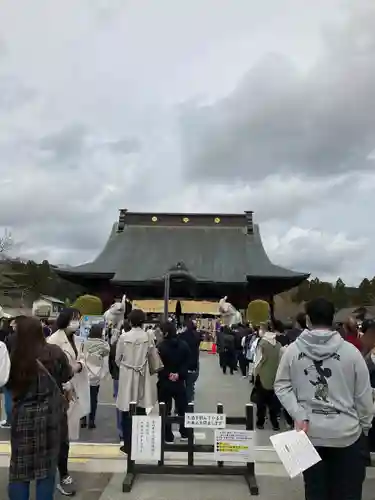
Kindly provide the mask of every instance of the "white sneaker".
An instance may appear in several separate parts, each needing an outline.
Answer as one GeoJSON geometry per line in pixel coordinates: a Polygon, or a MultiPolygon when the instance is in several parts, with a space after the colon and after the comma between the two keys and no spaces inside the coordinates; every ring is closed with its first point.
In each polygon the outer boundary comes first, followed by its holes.
{"type": "Polygon", "coordinates": [[[64,496],[75,496],[76,492],[75,488],[74,487],[74,483],[72,477],[68,475],[60,479],[60,481],[57,485],[56,487],[59,492],[64,496]]]}

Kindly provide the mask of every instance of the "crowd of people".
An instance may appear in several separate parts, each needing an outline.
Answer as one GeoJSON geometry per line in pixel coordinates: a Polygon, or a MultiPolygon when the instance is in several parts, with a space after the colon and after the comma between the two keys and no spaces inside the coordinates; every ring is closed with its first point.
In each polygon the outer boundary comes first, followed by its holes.
{"type": "MultiPolygon", "coordinates": [[[[0,331],[0,386],[3,390],[7,419],[1,426],[10,429],[11,455],[9,473],[9,500],[29,500],[31,480],[36,482],[36,500],[52,500],[56,486],[63,496],[75,496],[76,489],[68,468],[70,441],[78,439],[80,427],[94,428],[101,382],[109,371],[113,381],[113,386],[117,409],[116,414],[119,437],[123,444],[120,449],[127,454],[131,445],[129,410],[130,403],[137,402],[136,412],[140,415],[148,413],[158,401],[165,403],[168,412],[174,411],[179,415],[184,416],[188,403],[194,400],[195,386],[199,373],[199,356],[200,336],[193,322],[188,322],[178,335],[174,322],[169,321],[152,330],[144,328],[146,317],[143,311],[134,309],[118,330],[104,331],[101,325],[92,325],[87,341],[83,342],[75,335],[79,329],[79,317],[76,310],[67,308],[60,313],[52,330],[48,328],[38,318],[21,316],[2,323],[0,331]]],[[[168,426],[165,435],[166,442],[174,442],[173,430],[168,426]]],[[[182,440],[187,438],[186,428],[181,423],[180,436],[182,440]]]]}
{"type": "Polygon", "coordinates": [[[280,421],[283,414],[288,427],[305,431],[316,448],[322,460],[304,472],[306,500],[362,500],[362,488],[370,458],[369,450],[375,451],[374,397],[375,383],[375,320],[366,320],[360,326],[354,318],[350,318],[342,325],[334,325],[335,305],[320,297],[306,304],[306,313],[297,315],[294,327],[287,329],[278,321],[252,326],[223,327],[218,337],[219,362],[224,374],[229,370],[232,375],[238,365],[244,377],[249,376],[252,383],[251,399],[256,405],[256,425],[258,429],[264,429],[267,411],[273,431],[280,431],[280,421]]]}
{"type": "MultiPolygon", "coordinates": [[[[0,330],[0,385],[3,389],[7,419],[1,426],[10,428],[11,456],[9,472],[9,500],[29,499],[30,482],[36,480],[36,500],[52,500],[56,486],[63,496],[75,495],[75,485],[68,469],[69,443],[79,437],[80,428],[94,429],[101,382],[109,372],[113,380],[117,425],[122,452],[128,455],[131,445],[130,404],[135,402],[137,415],[147,415],[158,402],[164,402],[168,411],[184,416],[189,402],[194,401],[195,385],[199,375],[199,351],[201,339],[194,322],[190,321],[178,331],[173,321],[162,323],[155,328],[145,327],[146,316],[142,310],[133,309],[119,328],[104,331],[102,326],[92,325],[88,339],[83,342],[75,335],[80,327],[77,311],[67,308],[60,313],[52,331],[38,319],[22,316],[3,324],[0,330]]],[[[287,329],[278,321],[254,325],[223,326],[217,334],[216,342],[220,368],[225,375],[237,371],[250,380],[249,397],[256,405],[256,427],[264,430],[267,415],[274,431],[278,431],[283,417],[288,427],[306,431],[323,460],[304,473],[306,500],[360,500],[370,449],[375,450],[375,438],[373,386],[375,390],[375,320],[367,320],[360,325],[351,317],[342,325],[334,325],[334,305],[324,299],[316,299],[306,304],[306,313],[297,316],[294,327],[287,329]]],[[[167,426],[164,439],[170,443],[176,440],[172,428],[167,426]]],[[[179,431],[181,440],[187,439],[187,432],[182,421],[179,431]]]]}

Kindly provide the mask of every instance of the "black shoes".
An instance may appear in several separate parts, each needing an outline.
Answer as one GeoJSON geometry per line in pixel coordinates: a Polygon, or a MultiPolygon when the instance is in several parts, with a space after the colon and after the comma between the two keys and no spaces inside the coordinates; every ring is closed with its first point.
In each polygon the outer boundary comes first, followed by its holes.
{"type": "Polygon", "coordinates": [[[83,417],[81,420],[81,428],[96,429],[96,426],[95,421],[91,420],[90,419],[88,423],[86,417],[83,417]]]}

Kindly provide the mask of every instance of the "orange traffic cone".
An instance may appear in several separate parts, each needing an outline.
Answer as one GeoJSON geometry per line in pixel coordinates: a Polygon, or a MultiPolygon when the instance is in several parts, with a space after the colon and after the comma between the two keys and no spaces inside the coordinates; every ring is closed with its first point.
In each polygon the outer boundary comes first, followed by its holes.
{"type": "Polygon", "coordinates": [[[217,350],[216,347],[216,343],[213,342],[212,344],[211,351],[208,352],[211,354],[216,354],[217,350]]]}

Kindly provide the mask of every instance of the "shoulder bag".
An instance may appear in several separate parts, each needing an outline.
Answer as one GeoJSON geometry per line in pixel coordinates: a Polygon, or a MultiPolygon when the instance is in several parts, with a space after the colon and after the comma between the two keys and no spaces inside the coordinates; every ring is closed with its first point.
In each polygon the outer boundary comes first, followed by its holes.
{"type": "Polygon", "coordinates": [[[154,375],[160,372],[164,367],[164,366],[158,351],[152,338],[150,334],[149,335],[149,343],[147,357],[149,368],[150,375],[154,375]]]}
{"type": "Polygon", "coordinates": [[[69,399],[67,395],[64,391],[62,392],[56,380],[49,371],[39,359],[37,359],[37,363],[39,367],[47,376],[52,382],[57,389],[61,397],[64,409],[67,410],[69,407],[69,399]]]}

